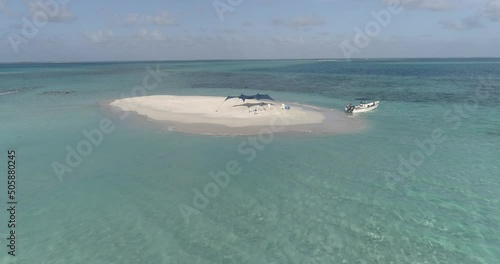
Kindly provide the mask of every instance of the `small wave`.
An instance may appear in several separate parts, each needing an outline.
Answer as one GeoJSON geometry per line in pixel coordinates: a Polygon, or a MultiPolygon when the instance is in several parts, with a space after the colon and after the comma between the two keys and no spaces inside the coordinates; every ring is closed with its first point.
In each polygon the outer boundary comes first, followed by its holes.
{"type": "Polygon", "coordinates": [[[77,92],[75,91],[47,91],[40,93],[43,95],[58,94],[69,94],[77,92]]]}
{"type": "Polygon", "coordinates": [[[6,95],[19,92],[18,90],[11,90],[13,91],[0,92],[0,96],[6,95]]]}

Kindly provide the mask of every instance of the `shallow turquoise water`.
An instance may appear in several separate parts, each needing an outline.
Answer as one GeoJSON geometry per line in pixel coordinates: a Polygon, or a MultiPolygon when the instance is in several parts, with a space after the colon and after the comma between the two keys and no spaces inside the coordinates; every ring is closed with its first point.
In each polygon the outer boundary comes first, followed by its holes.
{"type": "MultiPolygon", "coordinates": [[[[18,154],[18,257],[14,259],[0,255],[0,263],[499,263],[500,259],[500,149],[500,60],[393,60],[338,62],[300,61],[232,61],[145,63],[0,65],[0,152],[15,148],[18,154]],[[241,154],[238,148],[248,137],[211,137],[181,134],[164,130],[147,121],[130,116],[123,121],[100,105],[111,99],[130,96],[134,86],[141,85],[148,66],[154,69],[158,66],[169,74],[150,94],[219,95],[259,92],[268,92],[281,101],[291,101],[339,109],[355,98],[368,96],[383,101],[379,109],[362,117],[368,124],[367,130],[349,135],[312,137],[276,135],[270,142],[255,150],[255,158],[249,161],[250,154],[241,154]],[[64,164],[68,146],[74,149],[85,137],[81,130],[95,130],[103,118],[110,118],[114,128],[82,161],[59,181],[51,165],[55,161],[64,164]],[[229,161],[237,161],[242,169],[201,208],[192,203],[196,191],[215,183],[208,173],[226,170],[229,161]],[[192,214],[184,218],[179,206],[192,208],[192,214]],[[440,140],[429,143],[435,131],[441,132],[440,140]],[[426,142],[423,150],[416,141],[426,142]]],[[[6,237],[6,229],[0,229],[0,237],[6,237]]]]}

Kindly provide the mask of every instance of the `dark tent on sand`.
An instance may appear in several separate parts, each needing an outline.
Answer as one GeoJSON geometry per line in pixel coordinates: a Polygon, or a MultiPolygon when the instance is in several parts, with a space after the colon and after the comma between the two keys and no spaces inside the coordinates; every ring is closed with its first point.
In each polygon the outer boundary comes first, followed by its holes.
{"type": "Polygon", "coordinates": [[[255,95],[246,95],[242,94],[239,96],[227,96],[224,102],[230,99],[237,98],[243,100],[243,102],[248,99],[252,99],[261,100],[266,99],[274,101],[273,97],[272,99],[268,94],[259,94],[259,93],[255,95]]]}

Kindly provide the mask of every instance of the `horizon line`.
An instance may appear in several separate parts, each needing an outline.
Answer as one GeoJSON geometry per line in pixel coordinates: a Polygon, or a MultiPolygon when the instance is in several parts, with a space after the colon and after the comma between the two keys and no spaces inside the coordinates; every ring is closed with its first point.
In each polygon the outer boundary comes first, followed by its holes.
{"type": "Polygon", "coordinates": [[[177,59],[155,60],[104,60],[86,61],[82,60],[70,61],[12,61],[0,62],[0,64],[53,64],[76,63],[130,63],[153,62],[192,62],[215,61],[263,61],[296,60],[334,60],[343,61],[362,60],[360,61],[369,60],[402,60],[425,59],[500,59],[500,56],[492,57],[480,56],[475,57],[378,57],[356,58],[277,58],[255,59],[244,58],[228,59],[177,59]]]}

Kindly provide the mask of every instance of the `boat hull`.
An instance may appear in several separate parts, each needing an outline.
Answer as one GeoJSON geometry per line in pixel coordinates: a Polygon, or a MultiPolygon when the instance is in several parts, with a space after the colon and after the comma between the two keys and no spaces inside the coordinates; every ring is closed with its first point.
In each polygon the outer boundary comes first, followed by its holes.
{"type": "Polygon", "coordinates": [[[372,111],[378,108],[379,105],[379,101],[375,101],[373,102],[368,103],[364,104],[361,104],[354,107],[354,109],[350,109],[346,107],[345,110],[346,113],[362,113],[372,111]]]}

